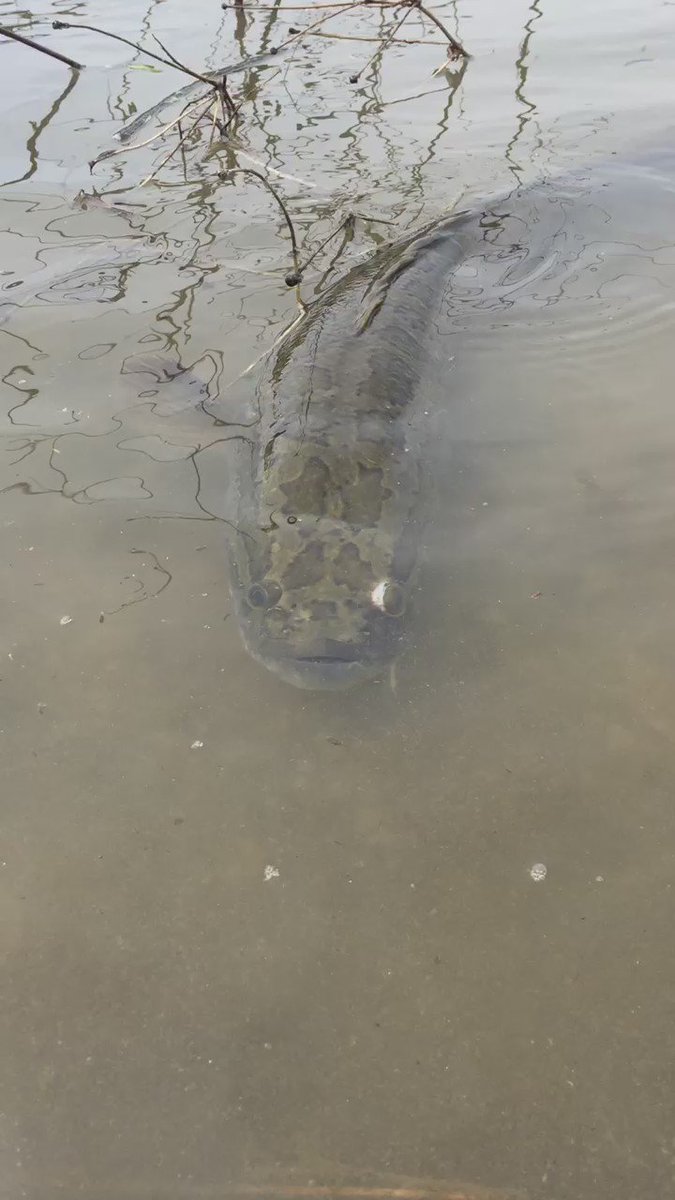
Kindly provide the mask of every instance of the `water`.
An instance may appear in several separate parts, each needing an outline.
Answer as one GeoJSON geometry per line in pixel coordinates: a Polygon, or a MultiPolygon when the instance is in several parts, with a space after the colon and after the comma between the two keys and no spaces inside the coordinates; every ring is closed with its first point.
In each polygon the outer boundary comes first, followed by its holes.
{"type": "MultiPolygon", "coordinates": [[[[674,703],[672,632],[673,479],[672,358],[675,288],[671,190],[629,172],[605,210],[569,207],[563,224],[547,226],[539,192],[504,227],[501,260],[469,255],[461,304],[446,304],[428,388],[430,505],[415,643],[390,680],[344,695],[309,695],[283,685],[245,655],[229,608],[222,519],[231,424],[244,418],[253,383],[229,384],[295,316],[286,230],[270,196],[250,177],[219,185],[214,174],[235,162],[224,148],[205,161],[206,139],[160,171],[159,183],[138,187],[160,156],[145,149],[101,163],[93,178],[120,211],[72,203],[122,121],[181,83],[173,71],[145,72],[135,51],[89,32],[51,33],[54,15],[160,40],[198,67],[258,52],[314,14],[232,15],[214,3],[45,3],[34,20],[2,0],[0,20],[89,64],[75,83],[67,69],[16,45],[1,44],[2,165],[2,303],[0,354],[2,385],[2,1074],[2,1196],[220,1198],[242,1183],[391,1185],[421,1179],[548,1200],[617,1200],[670,1195],[675,1185],[672,994],[674,703]],[[192,366],[210,393],[139,375],[140,356],[159,351],[192,366]],[[546,258],[556,228],[558,258],[546,258]]],[[[394,222],[395,231],[527,181],[614,159],[672,131],[675,10],[670,4],[464,1],[441,10],[474,55],[462,79],[433,76],[441,46],[391,46],[355,86],[347,81],[377,49],[372,43],[317,39],[247,79],[241,148],[293,180],[276,177],[305,246],[315,248],[351,209],[394,222]]],[[[392,231],[360,222],[329,278],[392,231]]],[[[331,25],[366,37],[390,25],[387,13],[371,11],[331,25]]],[[[331,249],[307,272],[306,299],[325,281],[331,249]]]]}

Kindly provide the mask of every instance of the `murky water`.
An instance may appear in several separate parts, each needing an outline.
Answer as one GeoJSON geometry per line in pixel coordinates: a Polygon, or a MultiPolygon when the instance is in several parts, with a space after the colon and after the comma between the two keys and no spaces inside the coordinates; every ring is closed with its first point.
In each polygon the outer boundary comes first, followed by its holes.
{"type": "MultiPolygon", "coordinates": [[[[231,426],[244,419],[254,382],[235,378],[295,316],[286,230],[272,199],[251,177],[217,182],[236,156],[204,135],[139,186],[175,142],[103,161],[92,177],[111,207],[73,200],[93,186],[87,162],[111,146],[121,123],[181,83],[172,70],[146,71],[136,51],[87,31],[51,32],[54,16],[160,40],[197,68],[269,49],[315,13],[224,13],[216,2],[41,3],[37,18],[0,0],[0,20],[88,64],[81,76],[16,44],[0,44],[2,466],[2,1090],[0,1136],[3,1197],[224,1197],[239,1183],[393,1184],[419,1178],[548,1200],[617,1200],[670,1196],[675,1188],[673,876],[675,870],[673,577],[675,496],[672,341],[675,324],[675,170],[604,167],[672,136],[675,9],[670,3],[462,0],[438,10],[474,55],[464,74],[432,75],[444,57],[442,45],[391,46],[351,84],[378,44],[311,37],[245,78],[240,150],[272,168],[308,254],[351,210],[392,222],[396,231],[541,177],[560,180],[505,204],[493,235],[471,246],[446,295],[421,410],[428,412],[428,511],[413,644],[390,679],[344,694],[304,694],[273,678],[244,653],[230,608],[224,540],[231,426]],[[169,381],[145,362],[156,351],[195,369],[193,384],[169,381]]],[[[332,242],[306,274],[306,300],[392,229],[358,221],[353,242],[332,242]]],[[[387,11],[337,17],[325,30],[371,37],[391,30],[387,11]]],[[[399,33],[421,36],[413,15],[399,33]]]]}

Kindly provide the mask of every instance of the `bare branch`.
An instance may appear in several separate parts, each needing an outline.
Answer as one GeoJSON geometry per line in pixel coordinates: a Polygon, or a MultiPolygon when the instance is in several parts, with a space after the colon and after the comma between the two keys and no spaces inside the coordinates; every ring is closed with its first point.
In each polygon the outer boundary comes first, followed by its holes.
{"type": "Polygon", "coordinates": [[[316,249],[304,263],[301,269],[303,274],[315,259],[330,242],[342,232],[349,229],[353,229],[355,218],[355,214],[349,213],[336,229],[325,238],[316,249]]]}
{"type": "Polygon", "coordinates": [[[277,190],[261,172],[249,167],[237,167],[219,173],[218,177],[223,181],[237,173],[242,173],[252,175],[259,179],[267,190],[271,192],[282,212],[288,228],[291,240],[294,271],[286,276],[285,281],[290,288],[301,282],[302,274],[298,254],[298,246],[294,227],[289,213],[277,190]]]}
{"type": "MultiPolygon", "coordinates": [[[[280,13],[287,11],[302,11],[320,9],[336,9],[344,6],[340,3],[327,3],[288,5],[266,5],[256,4],[244,10],[250,12],[269,11],[280,13]]],[[[386,7],[400,7],[399,0],[361,0],[361,2],[371,8],[386,7]]],[[[244,7],[241,3],[221,3],[221,9],[240,9],[244,7]]]]}
{"type": "Polygon", "coordinates": [[[396,34],[410,14],[412,10],[411,6],[407,6],[402,16],[387,36],[383,38],[378,49],[359,72],[350,76],[350,83],[357,83],[362,75],[375,60],[383,53],[394,38],[396,34]]]}
{"type": "Polygon", "coordinates": [[[165,157],[161,161],[153,171],[142,180],[139,185],[141,187],[145,186],[155,178],[158,173],[170,160],[175,155],[178,150],[182,148],[206,113],[214,101],[209,97],[208,103],[197,116],[187,131],[165,157]]]}
{"type": "MultiPolygon", "coordinates": [[[[153,106],[136,116],[115,134],[116,139],[123,142],[127,141],[155,116],[169,105],[190,95],[195,88],[197,84],[191,83],[171,93],[153,106]]],[[[216,85],[223,75],[230,75],[236,72],[242,72],[259,65],[266,65],[274,55],[270,52],[255,55],[235,63],[228,64],[215,71],[206,73],[205,77],[210,85],[216,85]]]]}
{"type": "Polygon", "coordinates": [[[331,12],[297,32],[280,44],[277,50],[281,50],[298,39],[324,23],[324,22],[341,13],[347,12],[361,7],[369,2],[369,0],[355,0],[355,1],[336,8],[331,12]]]}
{"type": "Polygon", "coordinates": [[[239,145],[235,143],[235,147],[237,155],[246,159],[266,172],[288,181],[302,185],[311,189],[315,188],[316,184],[300,177],[283,172],[271,166],[252,156],[239,145]]]}
{"type": "MultiPolygon", "coordinates": [[[[169,51],[155,34],[152,34],[154,40],[155,40],[171,63],[173,65],[187,74],[194,75],[195,73],[183,63],[179,60],[169,51]]],[[[207,77],[199,75],[198,78],[207,81],[207,77]]]]}
{"type": "Polygon", "coordinates": [[[91,31],[123,43],[137,50],[145,56],[178,70],[212,87],[213,81],[206,76],[193,71],[185,66],[179,66],[174,62],[158,55],[137,43],[122,36],[88,24],[69,22],[55,20],[51,22],[53,28],[58,30],[65,29],[81,29],[91,31]]]}
{"type": "Polygon", "coordinates": [[[0,34],[36,50],[65,64],[76,70],[80,70],[84,69],[82,64],[60,53],[39,44],[33,40],[8,28],[4,25],[0,25],[0,34]]]}
{"type": "Polygon", "coordinates": [[[178,116],[146,140],[102,152],[98,157],[89,163],[90,170],[103,161],[115,156],[148,146],[163,136],[176,126],[180,127],[180,122],[207,98],[211,102],[211,96],[201,95],[199,99],[184,107],[178,116]]]}
{"type": "Polygon", "coordinates": [[[437,28],[441,31],[448,41],[453,56],[468,59],[470,56],[462,44],[451,34],[447,28],[440,20],[434,12],[421,3],[421,0],[409,0],[412,6],[416,8],[435,24],[437,28]]]}
{"type": "MultiPolygon", "coordinates": [[[[369,43],[382,43],[382,38],[373,36],[343,34],[331,33],[323,31],[312,31],[308,36],[334,40],[355,41],[369,43]]],[[[440,46],[446,44],[438,39],[433,40],[418,38],[393,38],[387,43],[393,45],[421,45],[440,46]]]]}

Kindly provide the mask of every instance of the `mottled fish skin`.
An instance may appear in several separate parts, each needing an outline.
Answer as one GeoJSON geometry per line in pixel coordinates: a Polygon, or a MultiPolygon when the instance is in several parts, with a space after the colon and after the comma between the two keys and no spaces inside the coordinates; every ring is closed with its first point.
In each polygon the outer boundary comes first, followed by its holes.
{"type": "Polygon", "coordinates": [[[286,681],[305,688],[339,688],[378,675],[396,658],[404,641],[419,533],[418,503],[420,459],[411,411],[424,366],[426,339],[446,281],[461,252],[459,235],[464,217],[460,214],[384,249],[346,275],[317,302],[277,351],[259,388],[260,419],[250,453],[240,472],[236,532],[231,546],[232,590],[245,644],[253,656],[286,681]]]}

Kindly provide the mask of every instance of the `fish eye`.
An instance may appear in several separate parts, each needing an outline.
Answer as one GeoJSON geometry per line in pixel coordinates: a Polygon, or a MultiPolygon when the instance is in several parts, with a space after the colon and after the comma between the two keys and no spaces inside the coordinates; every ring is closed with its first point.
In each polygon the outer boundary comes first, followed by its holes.
{"type": "Polygon", "coordinates": [[[282,590],[278,583],[274,581],[266,581],[255,583],[250,586],[247,593],[247,600],[250,607],[258,609],[267,609],[272,607],[277,604],[282,594],[282,590]]]}
{"type": "Polygon", "coordinates": [[[373,604],[383,612],[392,617],[401,617],[405,611],[406,605],[405,593],[402,588],[396,583],[388,581],[381,581],[373,590],[371,597],[373,604]]]}
{"type": "Polygon", "coordinates": [[[403,590],[397,583],[388,583],[384,590],[383,599],[383,609],[389,616],[396,617],[402,616],[406,607],[405,595],[403,590]]]}

